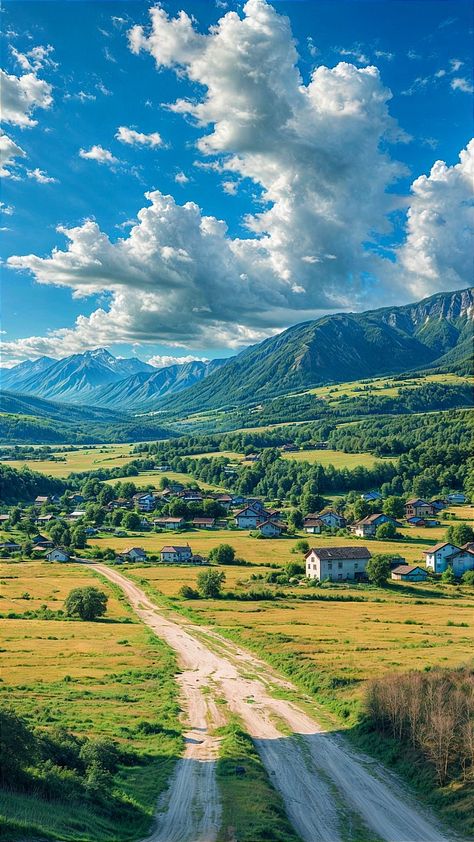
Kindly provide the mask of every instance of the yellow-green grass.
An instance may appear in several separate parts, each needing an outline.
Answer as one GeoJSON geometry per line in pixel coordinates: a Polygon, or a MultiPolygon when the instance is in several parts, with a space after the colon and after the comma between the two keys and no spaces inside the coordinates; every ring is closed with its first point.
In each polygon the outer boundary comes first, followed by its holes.
{"type": "Polygon", "coordinates": [[[217,451],[200,453],[190,455],[190,458],[196,459],[209,458],[225,458],[231,461],[239,461],[244,459],[244,454],[232,451],[221,451],[217,451]]]}
{"type": "Polygon", "coordinates": [[[3,463],[19,469],[25,465],[35,471],[57,477],[66,477],[73,472],[79,472],[105,468],[119,467],[126,464],[132,460],[132,444],[117,444],[115,445],[100,445],[62,453],[54,454],[62,461],[57,461],[53,459],[43,460],[19,460],[13,461],[3,460],[3,463]]]}
{"type": "Polygon", "coordinates": [[[411,388],[416,388],[427,382],[456,385],[465,383],[470,379],[454,374],[434,374],[421,377],[414,376],[403,381],[397,380],[391,377],[381,377],[363,381],[359,380],[325,386],[316,387],[307,391],[331,403],[339,403],[344,397],[361,397],[378,394],[392,397],[398,395],[400,389],[411,388]]]}
{"type": "Polygon", "coordinates": [[[311,464],[318,463],[324,466],[332,465],[337,469],[345,468],[352,469],[360,466],[369,468],[373,467],[377,459],[373,454],[367,453],[346,453],[336,450],[316,450],[312,449],[285,453],[282,454],[283,459],[287,460],[307,462],[311,464]]]}
{"type": "MultiPolygon", "coordinates": [[[[313,589],[306,586],[289,589],[296,598],[262,602],[249,602],[234,600],[184,600],[174,604],[188,607],[203,623],[213,625],[271,660],[278,657],[282,666],[300,663],[322,678],[349,679],[347,685],[335,688],[332,697],[350,703],[360,698],[367,680],[392,670],[423,669],[427,666],[455,666],[465,663],[471,658],[474,641],[474,588],[457,588],[436,584],[412,585],[398,582],[385,589],[343,586],[313,589]],[[322,596],[322,600],[306,601],[298,597],[304,595],[322,596]],[[357,599],[364,595],[365,601],[339,601],[337,596],[357,599]]],[[[170,596],[176,595],[182,583],[195,586],[197,572],[189,568],[177,571],[161,566],[154,568],[142,568],[133,575],[149,582],[155,592],[170,596]]],[[[230,590],[239,589],[238,579],[248,579],[251,572],[223,567],[227,577],[225,588],[230,590]]],[[[248,582],[247,587],[240,586],[241,592],[260,583],[248,582]]]]}
{"type": "Polygon", "coordinates": [[[214,490],[223,491],[221,487],[195,479],[192,475],[173,471],[145,471],[136,476],[123,477],[106,480],[108,484],[114,484],[122,480],[132,481],[138,488],[150,485],[157,489],[160,487],[160,480],[164,477],[171,481],[182,483],[184,485],[189,485],[193,483],[198,483],[199,487],[205,490],[214,490]]]}
{"type": "Polygon", "coordinates": [[[166,785],[181,747],[175,681],[176,664],[170,650],[135,619],[124,598],[116,595],[115,589],[88,569],[79,565],[59,565],[30,562],[1,562],[0,571],[1,592],[0,611],[7,617],[1,622],[2,675],[0,701],[42,728],[62,726],[82,737],[97,739],[112,738],[142,756],[142,761],[117,773],[116,784],[139,805],[133,825],[120,825],[111,814],[103,814],[94,805],[60,802],[48,806],[33,795],[0,794],[0,814],[4,821],[25,823],[24,838],[36,838],[36,830],[48,831],[55,840],[80,840],[84,842],[114,842],[143,838],[148,832],[157,797],[166,785]],[[45,604],[54,611],[63,608],[64,598],[72,587],[98,585],[109,597],[106,621],[84,622],[77,620],[8,618],[8,614],[21,614],[45,604]],[[161,733],[147,734],[138,726],[144,722],[160,723],[161,733]],[[31,599],[21,597],[29,592],[31,599]]]}
{"type": "Polygon", "coordinates": [[[246,530],[194,530],[133,533],[133,537],[94,536],[89,543],[104,550],[107,546],[119,552],[132,544],[142,546],[148,553],[158,553],[165,544],[190,544],[194,552],[207,556],[211,549],[222,543],[227,543],[233,546],[237,556],[255,564],[284,563],[295,558],[291,551],[298,539],[305,538],[311,546],[367,546],[372,554],[383,553],[402,556],[410,563],[423,563],[424,557],[421,551],[444,539],[446,527],[438,529],[402,529],[403,538],[399,540],[385,541],[357,538],[352,536],[333,536],[326,533],[319,535],[308,535],[302,532],[293,537],[286,537],[262,539],[253,537],[246,530]]]}

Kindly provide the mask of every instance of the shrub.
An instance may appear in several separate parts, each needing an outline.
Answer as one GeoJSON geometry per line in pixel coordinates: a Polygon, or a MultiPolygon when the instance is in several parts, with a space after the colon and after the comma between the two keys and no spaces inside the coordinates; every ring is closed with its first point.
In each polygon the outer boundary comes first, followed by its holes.
{"type": "Polygon", "coordinates": [[[198,599],[200,595],[197,590],[187,585],[183,585],[179,590],[179,595],[184,599],[198,599]]]}
{"type": "Polygon", "coordinates": [[[233,564],[235,557],[235,551],[233,547],[229,544],[223,543],[213,548],[209,553],[209,560],[218,564],[233,564]]]}
{"type": "Polygon", "coordinates": [[[396,537],[397,534],[395,525],[391,521],[387,521],[376,528],[376,538],[380,540],[392,539],[396,537]]]}
{"type": "Polygon", "coordinates": [[[461,580],[463,584],[474,586],[474,570],[469,570],[464,573],[461,580]]]}

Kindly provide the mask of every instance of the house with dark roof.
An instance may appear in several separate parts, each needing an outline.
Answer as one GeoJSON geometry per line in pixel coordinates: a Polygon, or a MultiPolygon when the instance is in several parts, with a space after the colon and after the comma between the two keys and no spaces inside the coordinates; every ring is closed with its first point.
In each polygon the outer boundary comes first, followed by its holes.
{"type": "Polygon", "coordinates": [[[401,524],[393,518],[383,513],[376,513],[369,515],[352,525],[351,530],[354,534],[360,537],[374,537],[376,533],[377,528],[384,523],[390,522],[397,527],[401,526],[401,524]]]}
{"type": "Polygon", "coordinates": [[[185,546],[167,545],[163,547],[160,552],[160,558],[162,562],[169,563],[181,563],[189,561],[192,558],[193,554],[189,544],[185,546]]]}
{"type": "Polygon", "coordinates": [[[432,504],[419,498],[415,498],[408,500],[405,506],[405,518],[421,517],[424,518],[427,516],[434,516],[437,511],[436,507],[432,504]]]}
{"type": "Polygon", "coordinates": [[[456,576],[462,576],[464,572],[474,569],[474,551],[468,548],[462,547],[458,547],[448,542],[442,542],[424,551],[426,566],[436,573],[442,573],[446,570],[448,566],[452,567],[453,571],[456,576]]]}
{"type": "Polygon", "coordinates": [[[328,579],[332,581],[357,580],[365,578],[366,567],[371,555],[370,551],[365,547],[344,546],[346,547],[318,547],[310,549],[305,557],[306,563],[306,577],[322,581],[328,579]]]}
{"type": "Polygon", "coordinates": [[[316,513],[311,513],[304,517],[303,524],[303,528],[306,533],[311,534],[320,534],[322,529],[325,524],[316,513]]]}
{"type": "Polygon", "coordinates": [[[346,524],[345,518],[334,510],[330,508],[326,508],[320,512],[318,516],[325,526],[329,528],[343,528],[346,524]]]}
{"type": "Polygon", "coordinates": [[[196,528],[203,529],[211,529],[215,527],[215,518],[209,517],[197,517],[192,520],[192,526],[196,528]]]}
{"type": "Polygon", "coordinates": [[[264,537],[279,537],[286,529],[286,525],[281,522],[277,520],[272,519],[268,519],[259,524],[257,528],[260,535],[264,537]]]}

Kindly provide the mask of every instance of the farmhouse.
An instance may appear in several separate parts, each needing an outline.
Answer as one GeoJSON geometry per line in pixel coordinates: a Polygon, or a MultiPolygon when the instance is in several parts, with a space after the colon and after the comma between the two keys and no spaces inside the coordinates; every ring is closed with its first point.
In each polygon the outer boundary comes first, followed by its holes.
{"type": "Polygon", "coordinates": [[[35,498],[34,505],[37,506],[41,506],[49,504],[51,501],[51,497],[49,496],[45,496],[39,495],[35,498]]]}
{"type": "Polygon", "coordinates": [[[432,516],[436,514],[436,510],[434,505],[418,498],[413,498],[415,499],[408,500],[405,506],[405,514],[406,518],[432,516]]]}
{"type": "Polygon", "coordinates": [[[203,529],[210,529],[214,528],[215,524],[215,518],[207,517],[197,517],[192,520],[193,527],[203,529]]]}
{"type": "Polygon", "coordinates": [[[181,528],[185,525],[185,521],[183,517],[161,517],[159,518],[155,518],[153,521],[154,526],[157,527],[166,529],[175,530],[181,528]]]}
{"type": "Polygon", "coordinates": [[[51,562],[65,562],[69,561],[70,557],[69,552],[60,548],[55,548],[46,554],[46,559],[51,562]]]}
{"type": "Polygon", "coordinates": [[[184,546],[166,545],[160,550],[160,558],[162,562],[169,563],[180,563],[189,561],[193,554],[189,545],[184,546]]]}
{"type": "Polygon", "coordinates": [[[132,499],[136,507],[141,511],[146,512],[150,512],[154,510],[156,505],[156,500],[153,494],[147,493],[140,493],[133,495],[132,499]]]}
{"type": "Polygon", "coordinates": [[[0,550],[5,550],[9,552],[15,552],[20,550],[21,549],[20,545],[15,542],[9,541],[2,541],[4,542],[0,542],[0,550]]]}
{"type": "Polygon", "coordinates": [[[323,548],[312,548],[306,555],[306,574],[308,578],[323,580],[328,579],[332,581],[351,580],[358,580],[364,577],[367,563],[372,555],[366,547],[325,547],[323,548]]]}
{"type": "Polygon", "coordinates": [[[378,491],[374,490],[372,491],[366,492],[362,494],[361,495],[361,499],[362,499],[367,502],[373,502],[382,499],[382,494],[378,491]]]}
{"type": "Polygon", "coordinates": [[[391,571],[391,578],[395,580],[410,581],[418,582],[422,581],[426,581],[428,575],[426,570],[419,566],[404,564],[396,567],[391,571]]]}
{"type": "Polygon", "coordinates": [[[280,536],[285,529],[285,525],[278,521],[269,519],[265,521],[258,526],[258,531],[262,536],[267,537],[276,537],[280,536]]]}
{"type": "Polygon", "coordinates": [[[131,547],[121,551],[120,555],[129,560],[135,562],[143,561],[146,560],[146,553],[144,549],[139,547],[131,547]]]}
{"type": "Polygon", "coordinates": [[[396,526],[402,526],[395,519],[383,513],[374,513],[353,524],[350,530],[360,537],[375,537],[377,527],[384,523],[389,522],[396,526]]]}
{"type": "Polygon", "coordinates": [[[252,506],[247,506],[239,511],[235,515],[235,522],[239,529],[256,529],[260,523],[266,520],[266,514],[262,510],[258,510],[252,506]]]}
{"type": "Polygon", "coordinates": [[[228,509],[232,503],[233,499],[231,495],[225,494],[218,494],[220,495],[216,495],[215,499],[218,504],[222,506],[226,509],[228,509]]]}
{"type": "Polygon", "coordinates": [[[466,501],[466,495],[461,492],[453,492],[447,496],[448,503],[453,504],[464,504],[466,501]]]}
{"type": "Polygon", "coordinates": [[[346,522],[344,517],[340,515],[332,509],[328,508],[320,512],[318,516],[325,526],[331,528],[342,528],[345,526],[346,522]]]}
{"type": "Polygon", "coordinates": [[[474,569],[474,551],[468,548],[460,547],[447,542],[438,544],[425,551],[424,551],[426,566],[436,573],[442,573],[446,570],[448,566],[451,566],[455,575],[460,576],[468,570],[474,569]]]}
{"type": "Polygon", "coordinates": [[[303,528],[306,533],[311,534],[320,534],[321,530],[324,526],[324,522],[320,519],[318,515],[314,513],[311,513],[306,516],[303,521],[303,528]]]}
{"type": "Polygon", "coordinates": [[[31,538],[31,541],[33,545],[40,545],[45,546],[52,543],[49,538],[38,533],[31,538]]]}

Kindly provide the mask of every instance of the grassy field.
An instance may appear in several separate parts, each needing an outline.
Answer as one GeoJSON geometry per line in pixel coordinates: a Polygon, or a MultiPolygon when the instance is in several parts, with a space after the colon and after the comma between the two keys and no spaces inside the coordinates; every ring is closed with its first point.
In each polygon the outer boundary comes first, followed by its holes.
{"type": "MultiPolygon", "coordinates": [[[[201,622],[215,626],[233,639],[252,649],[302,683],[305,689],[313,689],[317,697],[351,724],[366,681],[387,671],[405,671],[412,668],[423,669],[428,666],[453,666],[465,663],[471,658],[474,641],[474,588],[454,588],[436,583],[415,585],[393,582],[387,588],[338,586],[315,589],[305,586],[284,587],[291,599],[273,601],[244,601],[233,599],[175,601],[176,606],[185,606],[201,622]]],[[[156,593],[172,598],[184,583],[194,586],[197,572],[189,568],[175,570],[169,567],[156,566],[127,571],[132,577],[148,583],[156,593]]],[[[249,579],[252,571],[223,566],[226,576],[225,589],[245,591],[259,584],[249,579]]]]}
{"type": "Polygon", "coordinates": [[[402,381],[396,380],[391,377],[384,377],[365,380],[358,380],[334,385],[316,387],[307,391],[311,393],[333,405],[337,405],[347,398],[379,395],[392,397],[398,395],[400,389],[417,388],[423,383],[429,382],[454,385],[465,383],[469,379],[453,374],[434,374],[421,377],[415,376],[402,381]]]}
{"type": "Polygon", "coordinates": [[[71,473],[106,468],[119,467],[132,460],[132,444],[117,444],[115,445],[98,445],[94,447],[83,448],[69,452],[55,454],[62,461],[48,460],[19,460],[13,461],[1,460],[6,464],[18,469],[25,465],[33,470],[57,477],[66,477],[71,473]]]}
{"type": "MultiPolygon", "coordinates": [[[[196,480],[192,475],[173,471],[168,471],[164,472],[158,471],[141,472],[138,476],[122,477],[122,479],[126,479],[132,481],[138,488],[145,487],[150,485],[157,489],[160,487],[160,479],[165,476],[168,480],[182,483],[184,485],[188,485],[196,483],[204,490],[212,490],[223,491],[224,489],[218,486],[210,484],[200,480],[196,480]]],[[[120,481],[120,478],[115,478],[110,480],[106,480],[107,483],[112,485],[120,481]]]]}
{"type": "Polygon", "coordinates": [[[117,773],[116,784],[137,805],[138,820],[133,827],[121,825],[90,804],[47,804],[30,795],[0,794],[0,814],[5,822],[15,822],[26,830],[23,838],[32,839],[37,828],[50,833],[51,837],[84,842],[117,842],[141,838],[147,833],[158,794],[164,789],[182,747],[174,676],[177,668],[170,650],[136,621],[124,600],[117,597],[113,588],[80,565],[61,566],[38,562],[3,562],[0,567],[2,628],[2,681],[0,685],[0,700],[44,729],[62,726],[81,736],[113,738],[141,755],[141,762],[117,773]],[[107,619],[96,623],[58,619],[21,618],[21,614],[47,606],[54,611],[62,608],[65,597],[72,587],[98,584],[109,596],[107,619]],[[155,733],[145,733],[145,722],[156,723],[155,733]]]}
{"type": "Polygon", "coordinates": [[[286,460],[299,461],[303,461],[312,464],[318,463],[324,466],[332,465],[337,469],[346,468],[351,469],[359,466],[372,468],[376,461],[380,461],[376,457],[369,453],[346,453],[336,450],[315,450],[302,450],[295,452],[282,453],[282,458],[286,460]]]}
{"type": "Polygon", "coordinates": [[[109,547],[119,551],[133,544],[141,546],[148,552],[153,553],[159,552],[163,545],[171,543],[190,544],[193,551],[206,556],[212,548],[221,543],[229,543],[235,548],[237,556],[255,564],[284,563],[294,558],[292,549],[299,538],[305,538],[311,546],[341,546],[354,545],[367,546],[372,554],[381,553],[389,553],[402,556],[410,563],[423,563],[423,551],[444,538],[447,526],[430,529],[418,529],[402,528],[400,531],[403,536],[400,540],[380,541],[373,539],[361,539],[350,536],[346,537],[326,535],[307,535],[302,532],[293,537],[287,537],[263,539],[252,537],[247,531],[230,529],[224,530],[197,530],[132,533],[123,538],[102,534],[91,539],[92,544],[102,549],[109,547]]]}

